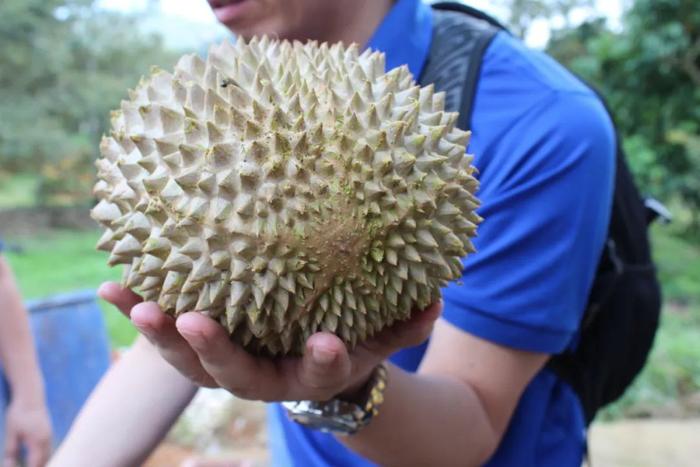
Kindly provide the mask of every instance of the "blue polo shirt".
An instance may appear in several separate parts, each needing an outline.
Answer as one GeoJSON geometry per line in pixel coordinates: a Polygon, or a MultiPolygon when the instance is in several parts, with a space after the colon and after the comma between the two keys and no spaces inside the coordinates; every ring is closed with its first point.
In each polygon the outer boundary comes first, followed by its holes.
{"type": "MultiPolygon", "coordinates": [[[[443,289],[445,308],[443,319],[472,334],[512,348],[554,354],[573,345],[607,230],[613,190],[615,138],[611,122],[597,96],[545,54],[528,49],[507,33],[499,33],[488,47],[481,66],[472,119],[472,138],[469,150],[479,171],[482,222],[475,244],[478,252],[465,260],[463,278],[443,289]]],[[[581,406],[572,389],[547,370],[540,371],[525,389],[501,444],[487,466],[543,467],[580,466],[585,442],[585,425],[581,406]]],[[[346,448],[331,435],[309,430],[289,421],[279,405],[269,405],[270,448],[275,466],[373,466],[346,448]]],[[[432,12],[421,0],[398,0],[376,31],[368,46],[386,53],[387,69],[407,63],[414,76],[419,76],[427,59],[432,33],[432,12]]],[[[408,371],[416,370],[426,345],[396,353],[391,360],[408,371]]]]}

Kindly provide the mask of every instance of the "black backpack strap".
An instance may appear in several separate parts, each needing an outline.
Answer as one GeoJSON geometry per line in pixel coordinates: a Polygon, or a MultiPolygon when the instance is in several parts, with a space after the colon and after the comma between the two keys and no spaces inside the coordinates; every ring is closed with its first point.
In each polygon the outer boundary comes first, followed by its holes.
{"type": "Polygon", "coordinates": [[[436,91],[445,91],[445,106],[448,111],[460,112],[457,126],[464,130],[470,129],[474,100],[483,54],[493,38],[503,28],[496,20],[466,5],[449,2],[441,2],[432,5],[434,12],[433,36],[429,56],[419,80],[421,85],[435,84],[436,91]]]}
{"type": "Polygon", "coordinates": [[[498,20],[482,11],[462,3],[443,1],[445,2],[434,2],[431,7],[436,10],[447,11],[451,11],[466,14],[472,18],[484,21],[490,24],[498,30],[508,31],[506,27],[500,22],[498,20]]]}

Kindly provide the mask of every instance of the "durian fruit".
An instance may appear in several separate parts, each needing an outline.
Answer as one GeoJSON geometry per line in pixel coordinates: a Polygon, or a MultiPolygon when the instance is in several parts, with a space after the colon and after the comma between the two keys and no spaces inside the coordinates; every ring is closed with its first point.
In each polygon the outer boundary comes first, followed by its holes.
{"type": "Polygon", "coordinates": [[[220,321],[237,341],[254,353],[270,355],[300,354],[309,335],[321,330],[335,333],[351,346],[439,299],[441,286],[461,275],[461,258],[474,250],[470,240],[480,219],[474,194],[478,184],[465,149],[470,134],[455,128],[457,113],[444,112],[444,94],[417,86],[406,66],[384,73],[384,55],[350,46],[280,41],[265,38],[213,46],[205,61],[192,54],[181,58],[172,74],[155,68],[113,113],[111,135],[103,138],[94,193],[100,200],[91,215],[107,228],[97,247],[110,253],[109,265],[124,264],[123,285],[136,289],[172,316],[196,309],[220,321]]]}

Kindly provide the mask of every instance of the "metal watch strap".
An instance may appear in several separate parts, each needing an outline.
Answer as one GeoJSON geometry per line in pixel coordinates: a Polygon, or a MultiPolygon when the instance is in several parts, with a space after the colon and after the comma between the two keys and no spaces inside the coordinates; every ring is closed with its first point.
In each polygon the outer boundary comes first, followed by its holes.
{"type": "Polygon", "coordinates": [[[337,434],[353,434],[368,424],[379,412],[379,406],[384,402],[384,391],[386,387],[388,373],[385,364],[380,364],[375,369],[367,384],[366,395],[361,403],[352,402],[337,398],[326,401],[288,401],[282,403],[290,419],[307,427],[337,434]]]}

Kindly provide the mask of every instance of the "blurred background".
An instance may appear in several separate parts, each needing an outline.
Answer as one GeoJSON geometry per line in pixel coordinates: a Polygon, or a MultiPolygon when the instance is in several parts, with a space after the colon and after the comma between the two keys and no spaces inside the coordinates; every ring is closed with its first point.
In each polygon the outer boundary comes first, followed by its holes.
{"type": "MultiPolygon", "coordinates": [[[[153,64],[168,69],[183,52],[204,52],[208,44],[228,36],[209,11],[205,0],[1,0],[0,5],[0,235],[9,247],[7,254],[34,315],[35,330],[57,325],[67,334],[66,318],[51,324],[37,324],[47,309],[68,310],[79,305],[93,313],[75,328],[105,324],[106,333],[97,339],[95,352],[73,349],[87,358],[109,351],[113,360],[135,338],[135,332],[120,314],[95,301],[93,291],[102,281],[119,279],[120,271],[106,266],[106,255],[93,249],[100,234],[88,216],[99,138],[105,130],[110,112],[153,64]]],[[[600,415],[592,433],[593,460],[596,466],[697,465],[700,434],[700,8],[695,0],[498,0],[466,2],[494,14],[533,47],[545,50],[599,88],[613,108],[630,163],[642,191],[663,201],[674,214],[673,224],[653,227],[653,246],[664,288],[665,306],[661,326],[649,364],[625,397],[600,415]]],[[[263,406],[233,400],[227,395],[208,390],[199,396],[148,465],[173,465],[193,452],[247,459],[266,465],[263,406]]],[[[84,374],[86,392],[108,363],[91,362],[92,375],[84,374]]],[[[58,372],[44,356],[41,363],[47,373],[58,372]]],[[[48,387],[49,396],[60,400],[65,394],[50,394],[64,390],[48,387]]],[[[46,376],[65,383],[68,372],[46,376]]],[[[70,421],[71,410],[60,416],[70,421]]]]}

